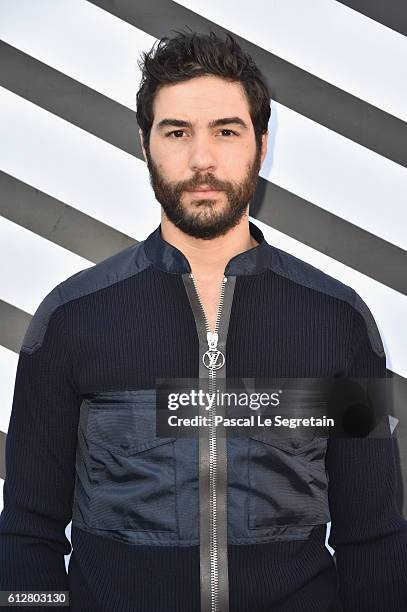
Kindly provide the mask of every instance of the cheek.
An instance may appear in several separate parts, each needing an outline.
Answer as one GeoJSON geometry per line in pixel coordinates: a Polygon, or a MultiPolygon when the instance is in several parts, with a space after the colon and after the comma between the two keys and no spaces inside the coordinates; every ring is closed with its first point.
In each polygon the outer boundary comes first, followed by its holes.
{"type": "Polygon", "coordinates": [[[170,154],[160,148],[160,151],[154,150],[151,147],[150,151],[156,167],[161,175],[168,181],[180,180],[185,174],[185,167],[187,165],[180,154],[175,155],[172,153],[170,154]]]}
{"type": "Polygon", "coordinates": [[[179,164],[179,160],[169,159],[163,161],[160,167],[160,173],[167,181],[171,182],[178,181],[182,180],[185,176],[185,168],[179,164]]]}
{"type": "Polygon", "coordinates": [[[255,150],[251,144],[241,144],[243,145],[235,148],[232,155],[230,152],[225,152],[220,161],[220,164],[225,171],[236,177],[243,177],[246,173],[248,166],[252,163],[255,156],[255,150]]]}
{"type": "Polygon", "coordinates": [[[225,179],[229,180],[233,182],[241,182],[245,177],[247,173],[248,165],[250,160],[247,159],[246,156],[240,158],[236,156],[230,156],[225,162],[222,166],[222,172],[219,172],[219,176],[225,179]]]}

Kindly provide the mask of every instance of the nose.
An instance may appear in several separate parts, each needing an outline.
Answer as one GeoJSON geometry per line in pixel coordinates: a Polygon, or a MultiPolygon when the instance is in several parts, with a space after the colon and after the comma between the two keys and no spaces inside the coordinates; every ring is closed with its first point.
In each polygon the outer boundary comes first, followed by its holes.
{"type": "Polygon", "coordinates": [[[207,171],[212,172],[216,169],[217,165],[213,144],[208,136],[204,135],[195,135],[191,144],[189,163],[190,168],[194,173],[207,171]]]}

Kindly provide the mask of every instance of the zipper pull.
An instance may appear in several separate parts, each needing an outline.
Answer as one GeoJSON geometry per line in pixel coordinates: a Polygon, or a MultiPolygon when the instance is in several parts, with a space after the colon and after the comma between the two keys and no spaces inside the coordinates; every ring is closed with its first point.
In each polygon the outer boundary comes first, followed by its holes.
{"type": "Polygon", "coordinates": [[[217,349],[218,337],[218,333],[216,332],[212,332],[208,331],[207,334],[207,339],[210,352],[211,351],[216,351],[217,349]]]}

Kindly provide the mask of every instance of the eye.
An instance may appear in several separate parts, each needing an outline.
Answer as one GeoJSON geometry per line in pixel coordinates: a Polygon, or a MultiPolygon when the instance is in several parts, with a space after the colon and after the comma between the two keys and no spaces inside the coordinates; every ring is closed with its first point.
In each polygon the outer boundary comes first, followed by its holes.
{"type": "Polygon", "coordinates": [[[233,130],[224,128],[226,129],[224,129],[221,130],[223,136],[229,136],[231,134],[238,136],[238,133],[233,130]],[[225,133],[226,131],[226,135],[225,133]]]}
{"type": "MultiPolygon", "coordinates": [[[[165,134],[166,137],[177,139],[182,139],[184,134],[185,136],[186,134],[185,130],[181,129],[177,129],[179,130],[173,130],[165,134]]],[[[231,135],[238,136],[239,136],[239,134],[233,130],[225,128],[221,130],[220,131],[222,136],[230,137],[231,135]]]]}
{"type": "Polygon", "coordinates": [[[166,134],[166,137],[172,137],[178,139],[180,138],[180,135],[185,133],[185,131],[180,129],[178,130],[174,130],[166,134]]]}

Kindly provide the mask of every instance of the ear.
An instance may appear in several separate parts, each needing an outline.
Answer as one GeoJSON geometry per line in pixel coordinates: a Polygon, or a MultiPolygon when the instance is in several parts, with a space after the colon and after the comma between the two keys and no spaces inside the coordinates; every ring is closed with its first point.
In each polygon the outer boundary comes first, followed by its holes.
{"type": "Polygon", "coordinates": [[[139,127],[139,134],[141,146],[143,154],[143,156],[146,162],[147,162],[146,149],[145,151],[143,136],[142,130],[139,127]]]}
{"type": "Polygon", "coordinates": [[[261,141],[262,139],[261,146],[261,162],[262,164],[264,160],[267,152],[268,138],[269,132],[267,131],[266,133],[262,134],[261,141]]]}

